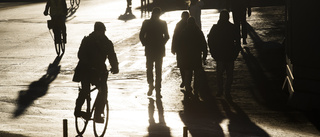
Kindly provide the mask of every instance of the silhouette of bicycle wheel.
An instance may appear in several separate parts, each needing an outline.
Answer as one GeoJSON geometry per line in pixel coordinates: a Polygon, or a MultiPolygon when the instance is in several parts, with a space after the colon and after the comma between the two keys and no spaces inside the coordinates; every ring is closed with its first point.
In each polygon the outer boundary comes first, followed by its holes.
{"type": "Polygon", "coordinates": [[[106,131],[108,123],[109,115],[109,111],[108,100],[105,105],[104,112],[103,111],[103,116],[102,116],[104,119],[103,123],[98,123],[94,121],[93,128],[94,126],[94,133],[96,137],[103,137],[106,131]]]}

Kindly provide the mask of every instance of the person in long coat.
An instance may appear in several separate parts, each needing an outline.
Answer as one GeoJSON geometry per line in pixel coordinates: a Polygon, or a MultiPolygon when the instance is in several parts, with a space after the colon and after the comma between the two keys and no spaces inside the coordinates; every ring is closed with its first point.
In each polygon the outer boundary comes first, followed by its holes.
{"type": "MultiPolygon", "coordinates": [[[[184,79],[186,92],[185,95],[185,99],[188,99],[192,94],[192,90],[191,83],[193,75],[194,75],[195,80],[193,81],[197,81],[196,79],[199,72],[203,71],[202,62],[202,61],[206,59],[208,50],[207,49],[207,43],[203,33],[198,26],[195,21],[195,18],[191,17],[188,19],[188,23],[185,30],[184,30],[182,38],[183,38],[183,42],[184,48],[181,48],[181,56],[182,60],[181,61],[180,68],[184,70],[185,77],[184,79]]],[[[195,98],[198,98],[198,91],[194,89],[193,93],[195,98]]]]}
{"type": "Polygon", "coordinates": [[[143,22],[139,35],[140,40],[143,46],[145,46],[146,65],[147,71],[147,81],[149,85],[149,89],[147,93],[148,96],[151,96],[154,88],[155,88],[156,92],[156,98],[162,98],[161,92],[162,70],[162,66],[163,58],[165,55],[165,45],[169,38],[168,30],[166,21],[160,19],[161,14],[161,10],[159,7],[155,7],[152,12],[152,15],[150,19],[147,19],[143,22]],[[155,85],[153,84],[154,82],[153,73],[153,69],[154,65],[155,67],[156,74],[155,85]]]}
{"type": "Polygon", "coordinates": [[[182,68],[181,67],[181,60],[184,58],[181,58],[181,50],[185,47],[183,47],[184,45],[182,44],[183,40],[182,38],[183,32],[185,29],[187,25],[187,21],[190,16],[190,14],[186,11],[184,11],[181,15],[181,19],[176,25],[173,36],[172,41],[172,46],[171,50],[172,54],[176,55],[177,63],[177,67],[180,68],[180,71],[182,82],[180,85],[181,88],[183,88],[185,84],[184,83],[184,72],[182,68]]]}
{"type": "Polygon", "coordinates": [[[224,90],[227,95],[230,92],[233,81],[234,62],[236,59],[241,49],[240,40],[240,35],[236,30],[236,26],[230,22],[229,21],[229,12],[226,10],[222,10],[219,18],[218,23],[213,25],[208,35],[208,43],[211,55],[215,60],[217,64],[217,79],[218,91],[217,95],[218,97],[222,95],[224,90]],[[225,89],[223,86],[223,75],[225,71],[226,73],[226,80],[225,89]]]}

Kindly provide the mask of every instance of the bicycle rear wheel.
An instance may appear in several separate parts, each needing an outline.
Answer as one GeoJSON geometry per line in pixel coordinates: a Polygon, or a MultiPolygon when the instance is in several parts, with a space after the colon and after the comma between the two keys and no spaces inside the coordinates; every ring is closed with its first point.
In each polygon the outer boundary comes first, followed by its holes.
{"type": "Polygon", "coordinates": [[[104,112],[103,115],[104,113],[104,122],[102,123],[98,123],[94,121],[93,124],[94,122],[93,128],[94,126],[94,133],[96,137],[103,137],[106,131],[108,123],[109,114],[109,110],[108,101],[106,101],[104,112]]]}
{"type": "Polygon", "coordinates": [[[81,109],[83,109],[80,111],[87,112],[85,113],[89,116],[75,117],[76,132],[77,130],[78,135],[82,135],[85,131],[89,120],[90,120],[90,101],[89,99],[85,99],[85,101],[81,109]]]}

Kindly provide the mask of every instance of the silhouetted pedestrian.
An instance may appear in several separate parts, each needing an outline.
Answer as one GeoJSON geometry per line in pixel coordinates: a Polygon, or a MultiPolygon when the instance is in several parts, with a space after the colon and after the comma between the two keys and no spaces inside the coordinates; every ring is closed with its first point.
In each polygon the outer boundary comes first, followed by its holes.
{"type": "Polygon", "coordinates": [[[190,16],[195,18],[196,23],[200,29],[202,29],[201,20],[201,9],[204,5],[204,2],[200,0],[191,0],[191,2],[189,8],[190,16]]]}
{"type": "Polygon", "coordinates": [[[162,97],[160,93],[161,92],[162,70],[162,66],[163,58],[165,55],[165,45],[169,38],[168,30],[166,21],[161,20],[160,17],[161,13],[161,9],[157,7],[153,9],[151,18],[144,21],[141,28],[139,36],[141,42],[143,46],[145,46],[146,65],[147,73],[147,81],[149,85],[149,89],[147,95],[151,97],[153,89],[155,88],[156,92],[156,96],[157,98],[161,98],[162,97]],[[153,83],[154,81],[153,76],[153,67],[155,62],[156,81],[154,86],[153,83]]]}
{"type": "Polygon", "coordinates": [[[230,92],[233,80],[234,62],[238,55],[241,48],[240,43],[240,38],[239,33],[237,33],[235,25],[229,22],[229,12],[226,10],[222,10],[220,14],[220,17],[218,23],[213,25],[209,33],[208,38],[208,43],[210,50],[211,55],[215,60],[217,64],[217,77],[218,91],[217,96],[221,96],[224,90],[223,85],[223,73],[226,72],[227,79],[226,77],[225,93],[226,92],[230,92]]]}
{"type": "MultiPolygon", "coordinates": [[[[185,90],[186,88],[185,95],[185,99],[188,99],[192,94],[192,90],[191,83],[193,75],[194,73],[194,88],[196,85],[197,78],[201,78],[197,75],[203,71],[202,64],[202,60],[206,60],[208,50],[207,49],[207,43],[206,41],[203,33],[197,25],[194,17],[190,17],[188,20],[188,24],[183,32],[183,37],[182,35],[183,43],[182,41],[183,48],[179,49],[181,50],[181,62],[180,67],[184,72],[185,77],[184,75],[185,90]]],[[[194,92],[194,97],[199,100],[198,92],[197,90],[193,90],[194,92]]]]}
{"type": "Polygon", "coordinates": [[[78,62],[73,79],[74,82],[81,82],[81,86],[82,90],[80,90],[78,97],[76,101],[76,105],[74,114],[77,118],[82,115],[81,108],[84,102],[86,97],[90,94],[90,84],[95,85],[101,90],[97,96],[97,101],[98,101],[95,112],[94,120],[99,123],[103,122],[103,117],[101,117],[104,107],[104,102],[106,102],[108,91],[107,85],[108,73],[107,66],[105,64],[107,57],[111,66],[111,73],[115,74],[119,73],[117,56],[116,55],[113,44],[108,38],[105,34],[106,28],[102,22],[96,22],[94,26],[94,31],[88,36],[84,37],[81,43],[78,53],[79,62],[78,62]]]}
{"type": "Polygon", "coordinates": [[[240,29],[241,31],[241,36],[243,40],[243,44],[247,44],[246,37],[247,39],[247,25],[246,16],[246,12],[248,12],[248,17],[252,16],[251,15],[251,11],[250,0],[227,0],[227,9],[232,11],[232,14],[235,27],[236,25],[237,31],[240,35],[240,29]],[[240,27],[241,24],[241,29],[240,27]]]}
{"type": "Polygon", "coordinates": [[[182,82],[180,85],[181,88],[183,88],[185,84],[184,83],[184,72],[182,67],[181,69],[181,61],[183,58],[181,56],[181,52],[184,47],[183,42],[184,39],[182,38],[183,32],[185,29],[187,25],[187,21],[190,15],[189,14],[187,11],[184,11],[181,16],[181,20],[177,23],[175,28],[172,40],[172,46],[171,50],[172,54],[176,54],[177,64],[178,68],[180,68],[180,70],[182,82]]]}
{"type": "Polygon", "coordinates": [[[62,33],[63,38],[63,42],[66,43],[66,26],[65,24],[67,12],[68,11],[67,8],[66,1],[64,0],[47,0],[46,7],[45,5],[45,10],[43,14],[46,16],[50,13],[51,18],[52,22],[55,42],[55,44],[61,43],[61,39],[59,39],[61,34],[62,33]],[[62,32],[60,32],[61,30],[62,32]]]}

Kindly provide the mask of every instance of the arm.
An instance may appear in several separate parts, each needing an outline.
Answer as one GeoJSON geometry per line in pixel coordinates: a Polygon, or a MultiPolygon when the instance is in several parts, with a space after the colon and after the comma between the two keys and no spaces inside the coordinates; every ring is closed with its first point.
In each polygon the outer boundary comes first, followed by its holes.
{"type": "Polygon", "coordinates": [[[108,57],[107,55],[110,64],[111,66],[111,73],[115,74],[119,73],[118,60],[115,52],[114,49],[113,43],[109,40],[108,43],[109,47],[108,52],[108,57]]]}
{"type": "Polygon", "coordinates": [[[144,21],[140,30],[139,37],[140,40],[143,46],[145,46],[146,42],[145,36],[146,34],[146,21],[144,21]]]}
{"type": "Polygon", "coordinates": [[[165,45],[169,38],[168,30],[167,25],[167,24],[164,20],[164,45],[165,45]]]}

